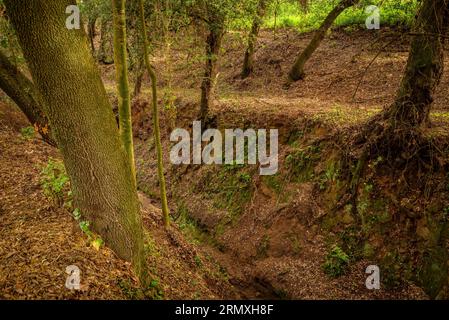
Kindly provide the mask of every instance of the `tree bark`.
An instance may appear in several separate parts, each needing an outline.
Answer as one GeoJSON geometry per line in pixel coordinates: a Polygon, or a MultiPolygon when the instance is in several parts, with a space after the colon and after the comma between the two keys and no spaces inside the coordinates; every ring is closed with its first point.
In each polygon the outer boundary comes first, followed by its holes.
{"type": "Polygon", "coordinates": [[[131,101],[129,88],[128,65],[126,22],[125,5],[126,0],[112,0],[113,8],[114,32],[114,57],[116,73],[116,80],[118,101],[119,117],[119,125],[121,140],[127,154],[133,175],[135,178],[135,164],[132,127],[131,112],[131,101]]]}
{"type": "Polygon", "coordinates": [[[96,29],[95,31],[97,18],[93,17],[91,18],[89,18],[88,25],[88,35],[91,48],[93,56],[95,57],[96,55],[96,51],[94,42],[96,34],[96,29]]]}
{"type": "Polygon", "coordinates": [[[422,5],[413,30],[414,37],[412,43],[406,68],[395,102],[386,111],[386,117],[391,119],[397,123],[405,124],[409,126],[419,126],[429,122],[429,116],[433,99],[433,94],[443,74],[444,62],[443,42],[446,25],[445,23],[449,13],[449,2],[446,0],[425,0],[422,5]]]}
{"type": "Polygon", "coordinates": [[[157,80],[156,75],[150,63],[149,57],[148,46],[147,33],[145,21],[145,15],[144,2],[143,0],[139,0],[141,29],[143,44],[144,57],[145,65],[148,71],[151,80],[152,88],[153,123],[153,128],[156,147],[157,155],[158,173],[160,189],[160,193],[164,223],[165,227],[169,227],[170,222],[169,217],[169,213],[166,189],[166,183],[164,173],[163,159],[161,139],[160,131],[159,114],[157,94],[157,80]]]}
{"type": "Polygon", "coordinates": [[[221,19],[210,18],[209,27],[209,33],[206,40],[206,60],[204,76],[202,81],[201,90],[200,117],[204,124],[207,120],[209,113],[210,106],[211,94],[213,90],[214,82],[213,78],[215,77],[216,73],[216,63],[219,53],[221,47],[222,39],[224,35],[224,21],[221,19]]]}
{"type": "Polygon", "coordinates": [[[98,61],[104,64],[108,65],[114,63],[113,58],[113,51],[111,25],[111,21],[108,21],[105,17],[101,18],[100,37],[100,46],[98,54],[98,61]]]}
{"type": "Polygon", "coordinates": [[[245,53],[244,61],[241,76],[244,79],[251,75],[254,69],[254,61],[255,47],[260,29],[261,25],[262,25],[264,16],[265,16],[268,3],[268,0],[260,0],[258,4],[257,12],[256,13],[249,36],[248,41],[248,45],[247,49],[245,53]]]}
{"type": "Polygon", "coordinates": [[[85,218],[91,222],[91,226],[120,257],[132,262],[139,277],[144,280],[145,263],[143,245],[143,230],[136,188],[132,174],[131,166],[121,143],[111,106],[98,69],[89,49],[88,40],[84,30],[68,30],[65,25],[65,10],[67,6],[77,4],[72,0],[4,0],[7,12],[15,29],[35,83],[43,95],[45,111],[50,121],[68,173],[70,177],[75,204],[85,218]]]}
{"type": "Polygon", "coordinates": [[[301,53],[296,60],[289,73],[288,78],[288,84],[298,81],[304,78],[305,74],[304,69],[305,65],[319,46],[324,38],[328,29],[329,29],[337,18],[342,12],[348,8],[356,4],[361,0],[342,0],[328,15],[320,27],[315,33],[314,37],[309,44],[301,53]]]}
{"type": "Polygon", "coordinates": [[[143,81],[145,68],[144,67],[144,61],[141,60],[143,60],[140,56],[136,65],[137,66],[136,71],[135,82],[133,94],[133,98],[135,98],[139,96],[141,92],[143,81]]]}
{"type": "Polygon", "coordinates": [[[33,82],[26,77],[16,66],[12,64],[4,54],[0,51],[0,87],[17,105],[37,131],[42,137],[44,141],[53,146],[56,146],[56,141],[53,139],[48,120],[44,112],[43,99],[33,82]]]}

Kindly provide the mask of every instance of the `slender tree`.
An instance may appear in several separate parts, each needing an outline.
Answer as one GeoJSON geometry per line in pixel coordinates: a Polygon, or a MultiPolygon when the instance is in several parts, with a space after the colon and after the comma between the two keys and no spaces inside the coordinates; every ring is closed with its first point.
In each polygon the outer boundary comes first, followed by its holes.
{"type": "Polygon", "coordinates": [[[206,56],[206,60],[203,78],[201,86],[200,118],[205,124],[208,120],[210,105],[216,72],[216,64],[221,46],[223,37],[225,32],[225,17],[219,12],[214,12],[213,9],[209,11],[210,16],[209,16],[207,25],[209,30],[206,41],[206,48],[205,52],[206,56]]]}
{"type": "Polygon", "coordinates": [[[254,60],[255,48],[260,28],[263,22],[263,19],[266,13],[267,5],[269,4],[269,0],[259,0],[256,13],[255,15],[250,33],[248,37],[248,45],[245,54],[243,66],[242,73],[241,75],[243,79],[248,77],[252,73],[254,69],[254,60]]]}
{"type": "Polygon", "coordinates": [[[111,22],[108,16],[103,15],[101,18],[100,33],[100,44],[98,52],[98,61],[104,64],[108,65],[114,63],[113,56],[113,44],[111,28],[111,22]]]}
{"type": "Polygon", "coordinates": [[[96,50],[94,42],[96,35],[96,27],[97,17],[93,16],[95,17],[90,17],[88,20],[88,35],[91,48],[93,56],[96,56],[96,50]]]}
{"type": "Polygon", "coordinates": [[[25,115],[29,121],[34,127],[37,132],[41,135],[44,141],[53,146],[56,146],[56,142],[52,136],[49,123],[47,117],[45,116],[43,104],[44,104],[43,99],[39,91],[31,80],[26,77],[16,66],[12,64],[6,56],[0,51],[0,87],[17,105],[25,115]]]}
{"type": "Polygon", "coordinates": [[[169,213],[164,172],[162,148],[160,131],[159,114],[157,95],[157,80],[156,75],[150,63],[148,49],[148,41],[145,20],[145,12],[143,0],[139,0],[140,10],[140,19],[142,36],[144,56],[145,65],[151,80],[152,90],[153,121],[153,128],[156,147],[158,168],[158,173],[160,188],[160,193],[164,223],[167,228],[170,224],[169,213]]]}
{"type": "Polygon", "coordinates": [[[315,33],[313,38],[306,48],[300,53],[290,71],[288,75],[287,85],[299,80],[303,79],[305,75],[304,69],[305,65],[319,46],[324,38],[328,30],[332,25],[337,18],[342,12],[348,8],[357,4],[361,0],[342,0],[328,15],[320,27],[315,33]]]}
{"type": "Polygon", "coordinates": [[[108,97],[95,62],[91,54],[87,37],[83,29],[68,30],[65,25],[65,10],[67,6],[76,4],[75,0],[5,0],[6,10],[14,27],[34,81],[44,99],[44,108],[49,119],[71,181],[75,206],[79,208],[85,219],[89,220],[94,231],[98,232],[119,257],[131,261],[141,280],[146,282],[142,221],[136,187],[126,152],[122,144],[108,97]]]}
{"type": "Polygon", "coordinates": [[[114,60],[116,71],[116,81],[118,97],[119,121],[120,134],[122,142],[126,151],[133,175],[135,178],[135,164],[131,112],[131,100],[130,96],[128,75],[127,48],[126,17],[125,9],[126,1],[124,0],[112,0],[114,28],[114,60]]]}

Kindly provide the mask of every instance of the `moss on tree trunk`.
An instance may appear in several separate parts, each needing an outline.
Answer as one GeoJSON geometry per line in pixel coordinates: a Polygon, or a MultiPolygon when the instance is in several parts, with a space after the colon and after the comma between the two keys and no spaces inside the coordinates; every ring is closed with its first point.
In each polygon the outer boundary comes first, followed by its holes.
{"type": "Polygon", "coordinates": [[[75,207],[80,209],[85,219],[89,220],[94,231],[98,232],[119,257],[133,262],[137,274],[144,280],[145,263],[143,247],[143,230],[137,193],[130,165],[125,151],[121,143],[119,134],[103,83],[90,50],[87,37],[84,30],[68,30],[65,25],[65,8],[77,2],[68,0],[6,0],[5,5],[18,37],[34,81],[42,94],[46,113],[50,121],[68,173],[71,179],[75,207]]]}
{"type": "Polygon", "coordinates": [[[116,81],[118,101],[119,119],[119,125],[121,140],[127,154],[129,163],[134,176],[135,178],[135,164],[132,127],[131,112],[131,101],[129,87],[127,52],[126,14],[125,13],[125,0],[112,0],[114,27],[114,58],[116,73],[116,81]]]}
{"type": "Polygon", "coordinates": [[[111,26],[111,21],[105,17],[101,17],[100,38],[100,44],[98,54],[98,61],[104,64],[108,65],[114,63],[113,56],[113,44],[111,26]]]}
{"type": "Polygon", "coordinates": [[[145,20],[145,12],[143,0],[139,0],[140,13],[141,35],[143,43],[144,61],[151,80],[152,90],[153,121],[153,126],[157,155],[158,173],[160,188],[160,193],[163,216],[165,226],[168,227],[170,223],[169,216],[169,212],[166,189],[166,183],[164,173],[163,159],[161,137],[160,131],[159,114],[157,95],[157,80],[156,75],[150,63],[149,56],[147,34],[145,20]]]}
{"type": "Polygon", "coordinates": [[[429,122],[429,116],[434,92],[442,77],[444,65],[443,61],[444,57],[442,40],[445,29],[445,24],[448,14],[448,3],[444,0],[425,0],[422,5],[412,32],[413,38],[405,72],[394,104],[387,108],[385,116],[396,123],[406,125],[412,127],[418,126],[429,122]]]}

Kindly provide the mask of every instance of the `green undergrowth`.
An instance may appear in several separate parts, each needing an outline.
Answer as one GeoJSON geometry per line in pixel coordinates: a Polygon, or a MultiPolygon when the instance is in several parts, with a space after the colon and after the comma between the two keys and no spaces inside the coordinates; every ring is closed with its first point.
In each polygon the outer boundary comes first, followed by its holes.
{"type": "Polygon", "coordinates": [[[41,168],[40,177],[40,182],[44,195],[57,206],[65,209],[72,214],[72,216],[80,228],[80,229],[87,238],[88,243],[95,249],[99,250],[105,243],[99,235],[91,231],[90,226],[90,222],[82,217],[82,213],[80,209],[73,206],[73,197],[70,183],[70,179],[67,173],[64,165],[62,161],[57,159],[49,158],[48,162],[41,168]]]}
{"type": "MultiPolygon", "coordinates": [[[[294,28],[301,32],[308,32],[318,29],[320,25],[327,15],[337,3],[336,1],[320,0],[311,2],[308,12],[302,11],[297,1],[274,1],[270,7],[269,14],[264,21],[265,28],[294,28]]],[[[378,1],[375,0],[371,1],[365,1],[353,8],[349,8],[337,18],[335,25],[340,27],[355,26],[360,26],[365,27],[365,22],[369,14],[365,13],[365,8],[369,5],[378,5],[380,9],[380,18],[381,26],[403,26],[410,27],[413,23],[418,2],[415,0],[394,0],[378,1]]]]}
{"type": "MultiPolygon", "coordinates": [[[[320,133],[329,129],[321,128],[318,122],[312,129],[309,125],[293,130],[289,136],[280,138],[285,142],[280,147],[280,169],[277,175],[258,177],[258,166],[240,165],[236,164],[204,167],[195,170],[193,175],[189,175],[190,183],[188,193],[200,198],[209,204],[203,209],[226,213],[211,231],[196,223],[189,211],[187,197],[178,206],[179,226],[196,241],[209,243],[223,249],[216,239],[227,229],[236,225],[259,189],[254,186],[260,182],[273,192],[278,204],[288,205],[293,199],[287,190],[300,190],[304,184],[312,185],[315,200],[324,209],[325,214],[313,222],[325,236],[328,252],[321,263],[325,273],[332,277],[338,277],[346,273],[352,265],[360,261],[378,265],[381,270],[382,286],[387,289],[397,288],[412,282],[422,287],[432,298],[444,296],[448,275],[448,254],[447,250],[449,209],[449,175],[427,168],[427,173],[418,180],[425,187],[408,185],[407,181],[417,181],[415,174],[406,179],[381,156],[366,162],[366,169],[356,185],[352,176],[357,170],[357,164],[345,167],[341,149],[334,144],[335,136],[329,135],[329,140],[321,139],[320,133]],[[340,203],[351,191],[355,187],[355,197],[340,203]]],[[[257,258],[263,259],[269,255],[271,237],[267,235],[259,240],[255,254],[257,258]]],[[[292,234],[285,240],[291,242],[296,254],[302,250],[292,234]]]]}

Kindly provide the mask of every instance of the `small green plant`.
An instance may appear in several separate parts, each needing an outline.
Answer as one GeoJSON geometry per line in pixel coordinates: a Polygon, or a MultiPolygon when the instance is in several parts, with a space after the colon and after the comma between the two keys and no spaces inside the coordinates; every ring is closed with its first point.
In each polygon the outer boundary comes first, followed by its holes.
{"type": "Polygon", "coordinates": [[[142,300],[146,299],[157,300],[161,300],[164,298],[164,294],[163,290],[160,285],[158,279],[152,279],[149,284],[146,288],[139,287],[134,284],[130,279],[125,279],[127,280],[120,279],[117,283],[118,286],[127,299],[134,300],[142,300]]]}
{"type": "Polygon", "coordinates": [[[276,175],[263,176],[262,179],[265,184],[272,190],[276,192],[275,193],[279,195],[281,193],[282,189],[282,185],[281,183],[279,174],[274,174],[276,175]]]}
{"type": "Polygon", "coordinates": [[[308,181],[314,177],[314,165],[320,156],[320,147],[313,145],[308,147],[300,149],[290,154],[286,158],[286,163],[289,169],[291,175],[295,178],[297,182],[303,182],[308,181]]]}
{"type": "Polygon", "coordinates": [[[203,263],[201,259],[197,254],[194,258],[195,263],[199,268],[202,267],[203,263]]]}
{"type": "Polygon", "coordinates": [[[323,265],[324,272],[328,275],[333,278],[339,277],[345,273],[350,261],[349,257],[339,246],[335,245],[328,254],[325,261],[323,265]]]}
{"type": "Polygon", "coordinates": [[[70,180],[66,172],[63,162],[52,158],[51,157],[48,161],[46,166],[42,169],[40,182],[44,193],[48,198],[53,200],[60,205],[64,204],[64,200],[70,201],[71,197],[71,193],[69,188],[70,180]]]}
{"type": "Polygon", "coordinates": [[[79,224],[79,226],[83,233],[87,236],[88,240],[92,247],[98,251],[104,244],[104,242],[102,238],[90,230],[90,222],[88,221],[82,220],[82,216],[81,212],[77,207],[73,212],[72,214],[74,218],[79,224]]]}
{"type": "Polygon", "coordinates": [[[29,127],[25,127],[20,130],[21,134],[23,139],[28,140],[29,140],[35,137],[35,130],[33,126],[27,126],[29,127]]]}

